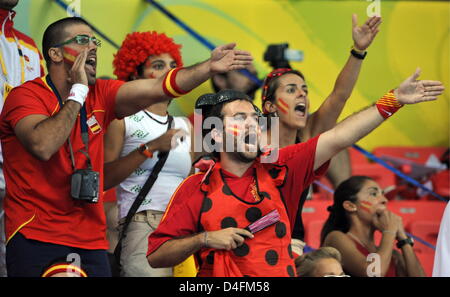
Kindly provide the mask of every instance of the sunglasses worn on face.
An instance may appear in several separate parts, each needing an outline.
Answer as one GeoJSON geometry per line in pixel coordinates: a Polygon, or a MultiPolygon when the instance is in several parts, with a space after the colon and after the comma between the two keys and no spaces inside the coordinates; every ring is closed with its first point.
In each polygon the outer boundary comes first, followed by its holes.
{"type": "Polygon", "coordinates": [[[56,45],[53,47],[59,47],[63,46],[72,42],[74,42],[80,45],[85,45],[89,43],[91,41],[98,47],[102,46],[101,45],[101,40],[98,39],[94,36],[82,35],[78,35],[62,43],[56,45]]]}

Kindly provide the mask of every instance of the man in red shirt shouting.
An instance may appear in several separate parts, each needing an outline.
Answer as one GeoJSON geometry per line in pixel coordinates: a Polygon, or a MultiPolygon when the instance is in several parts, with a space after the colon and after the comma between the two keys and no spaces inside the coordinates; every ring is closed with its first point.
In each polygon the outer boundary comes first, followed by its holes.
{"type": "MultiPolygon", "coordinates": [[[[18,0],[0,0],[0,24],[1,28],[0,35],[0,63],[1,67],[0,76],[0,113],[2,109],[4,101],[11,89],[27,81],[44,75],[43,60],[41,55],[33,39],[15,28],[14,20],[16,16],[14,9],[18,3],[18,0]]],[[[6,276],[5,244],[4,223],[3,199],[5,194],[5,184],[3,170],[3,163],[2,150],[0,145],[0,277],[6,276]]]]}
{"type": "Polygon", "coordinates": [[[235,44],[220,46],[211,53],[211,59],[191,67],[175,69],[158,79],[145,79],[128,82],[96,79],[97,51],[100,42],[94,35],[90,26],[80,18],[66,18],[55,22],[46,29],[43,38],[43,53],[49,73],[48,77],[36,79],[12,90],[5,103],[0,119],[0,133],[5,158],[4,169],[7,188],[5,200],[7,251],[7,267],[9,276],[38,276],[44,273],[43,269],[56,259],[77,253],[89,276],[110,276],[106,251],[108,244],[105,233],[105,219],[102,200],[103,184],[103,135],[109,123],[115,118],[121,118],[135,113],[154,103],[176,97],[186,93],[210,78],[212,74],[246,67],[252,59],[249,53],[233,49],[235,44]]]}
{"type": "MultiPolygon", "coordinates": [[[[199,266],[198,276],[253,276],[257,277],[278,276],[295,276],[293,253],[290,244],[293,223],[302,191],[311,184],[315,177],[323,174],[328,164],[328,160],[369,133],[404,105],[437,99],[444,89],[440,81],[418,81],[419,69],[415,74],[404,81],[398,88],[387,93],[373,105],[351,116],[328,131],[306,142],[279,149],[277,161],[270,163],[263,163],[256,147],[260,145],[259,113],[249,97],[243,93],[229,90],[204,95],[198,99],[196,106],[202,109],[204,135],[210,136],[213,151],[218,161],[204,173],[195,174],[187,178],[176,191],[157,230],[149,236],[148,261],[153,268],[175,266],[195,253],[199,266]],[[214,125],[205,125],[205,121],[210,121],[212,116],[216,119],[214,125]]],[[[286,87],[297,94],[296,100],[307,107],[306,94],[302,90],[302,80],[296,75],[287,76],[286,87]]],[[[307,110],[295,116],[303,116],[307,110]]]]}

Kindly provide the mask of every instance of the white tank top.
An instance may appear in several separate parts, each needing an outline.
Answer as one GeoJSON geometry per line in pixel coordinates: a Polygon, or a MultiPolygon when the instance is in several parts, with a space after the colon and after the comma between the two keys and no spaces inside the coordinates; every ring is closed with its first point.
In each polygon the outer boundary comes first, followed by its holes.
{"type": "MultiPolygon", "coordinates": [[[[160,173],[156,181],[137,211],[151,210],[164,211],[172,195],[178,186],[189,174],[191,167],[190,147],[191,143],[191,137],[189,136],[175,148],[171,150],[165,164],[160,173]]],[[[150,118],[143,110],[133,115],[124,118],[125,130],[125,136],[123,148],[120,156],[124,157],[141,145],[159,137],[167,131],[167,123],[163,125],[150,118]]],[[[125,180],[117,187],[117,196],[120,214],[120,218],[125,218],[139,192],[147,180],[158,159],[155,151],[154,157],[147,160],[143,163],[125,180]]],[[[179,129],[183,129],[189,134],[190,130],[186,118],[180,117],[174,117],[173,127],[179,129]]],[[[146,111],[150,116],[159,121],[164,123],[168,121],[168,116],[160,116],[146,111]]]]}

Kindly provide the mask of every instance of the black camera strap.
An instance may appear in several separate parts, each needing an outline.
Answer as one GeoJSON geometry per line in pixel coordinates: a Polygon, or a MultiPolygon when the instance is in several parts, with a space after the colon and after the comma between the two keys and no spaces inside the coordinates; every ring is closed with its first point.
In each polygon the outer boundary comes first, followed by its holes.
{"type": "MultiPolygon", "coordinates": [[[[119,267],[121,267],[120,260],[122,248],[122,241],[126,236],[127,229],[133,217],[136,213],[157,179],[159,174],[163,167],[168,157],[170,151],[166,152],[158,152],[158,160],[144,185],[141,189],[129,210],[125,219],[118,242],[114,251],[115,258],[117,263],[119,267]]],[[[168,115],[168,123],[167,130],[171,129],[173,122],[173,117],[170,115],[168,115]]]]}
{"type": "MultiPolygon", "coordinates": [[[[87,157],[87,168],[92,170],[91,160],[88,151],[88,143],[89,139],[88,134],[87,118],[87,114],[85,105],[84,104],[80,110],[80,116],[81,136],[85,147],[85,151],[81,150],[79,151],[87,157]]],[[[49,75],[46,76],[46,81],[49,87],[50,87],[57,98],[59,103],[60,109],[64,108],[63,107],[63,102],[61,97],[58,91],[52,81],[49,75]]],[[[73,169],[75,170],[75,160],[71,142],[69,135],[68,142],[73,169]]]]}

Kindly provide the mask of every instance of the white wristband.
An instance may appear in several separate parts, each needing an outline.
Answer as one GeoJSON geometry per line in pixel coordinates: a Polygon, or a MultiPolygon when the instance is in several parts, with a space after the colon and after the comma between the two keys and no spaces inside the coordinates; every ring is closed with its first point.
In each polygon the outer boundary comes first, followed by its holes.
{"type": "Polygon", "coordinates": [[[75,101],[83,106],[84,103],[89,91],[89,87],[83,84],[73,84],[68,97],[67,100],[71,100],[75,101]]]}

